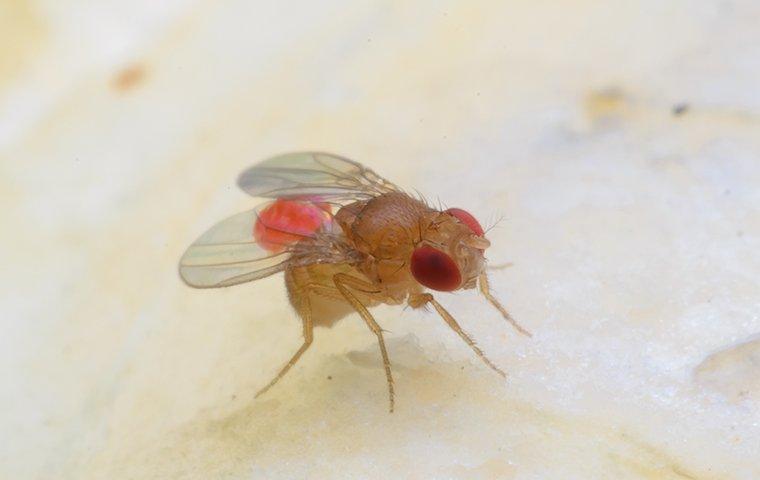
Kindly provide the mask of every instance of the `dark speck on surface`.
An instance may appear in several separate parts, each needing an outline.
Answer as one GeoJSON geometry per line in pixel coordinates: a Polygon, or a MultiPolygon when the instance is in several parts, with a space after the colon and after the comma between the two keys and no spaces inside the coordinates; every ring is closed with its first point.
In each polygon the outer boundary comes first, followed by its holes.
{"type": "Polygon", "coordinates": [[[685,114],[689,111],[690,107],[687,103],[678,103],[673,106],[671,111],[674,116],[681,116],[685,114]]]}

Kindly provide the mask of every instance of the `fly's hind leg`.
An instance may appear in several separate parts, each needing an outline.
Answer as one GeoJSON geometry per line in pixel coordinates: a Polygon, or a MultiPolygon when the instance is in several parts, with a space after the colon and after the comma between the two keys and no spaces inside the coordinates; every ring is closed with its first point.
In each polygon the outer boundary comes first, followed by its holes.
{"type": "Polygon", "coordinates": [[[437,302],[431,294],[427,293],[412,295],[408,301],[409,305],[413,308],[419,308],[424,306],[429,303],[434,307],[437,312],[450,328],[455,331],[480,358],[488,366],[503,377],[507,375],[487,357],[472,339],[460,326],[451,314],[442,306],[437,302]]]}
{"type": "Polygon", "coordinates": [[[359,314],[363,319],[370,329],[377,337],[383,361],[387,381],[389,396],[389,411],[393,413],[394,407],[394,387],[390,363],[385,344],[382,329],[377,323],[369,311],[349,289],[349,287],[357,291],[365,293],[379,293],[379,291],[371,284],[346,274],[340,273],[333,276],[334,284],[343,296],[359,314]]]}
{"type": "Polygon", "coordinates": [[[291,358],[281,369],[273,379],[264,387],[257,392],[254,398],[258,398],[272,387],[295,365],[302,355],[309,347],[312,343],[313,339],[313,324],[311,308],[309,298],[309,293],[303,295],[299,302],[298,312],[301,317],[303,324],[303,343],[291,358]]]}
{"type": "Polygon", "coordinates": [[[489,282],[486,274],[482,273],[478,280],[479,289],[489,303],[494,306],[511,325],[520,333],[531,338],[532,334],[518,323],[507,311],[501,304],[490,292],[489,282]]]}

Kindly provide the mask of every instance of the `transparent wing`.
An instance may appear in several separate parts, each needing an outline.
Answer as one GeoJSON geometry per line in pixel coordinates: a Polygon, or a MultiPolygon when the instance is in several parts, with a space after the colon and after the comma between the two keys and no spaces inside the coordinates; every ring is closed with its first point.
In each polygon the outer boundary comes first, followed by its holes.
{"type": "Polygon", "coordinates": [[[187,250],[182,257],[179,264],[179,273],[184,282],[190,286],[198,288],[209,288],[229,286],[262,278],[283,270],[290,255],[287,249],[278,253],[273,253],[256,242],[253,236],[254,226],[258,218],[258,212],[267,205],[263,205],[254,209],[230,217],[218,223],[198,238],[187,250]]]}
{"type": "Polygon", "coordinates": [[[295,200],[279,199],[264,203],[251,210],[230,217],[216,224],[202,235],[186,250],[179,263],[179,273],[185,283],[194,288],[213,288],[230,286],[255,280],[280,272],[290,265],[306,265],[316,263],[341,263],[357,261],[355,250],[346,244],[344,235],[334,219],[329,206],[325,203],[301,199],[295,200]]]}
{"type": "Polygon", "coordinates": [[[331,154],[318,152],[298,152],[273,157],[255,165],[242,172],[238,179],[239,187],[252,196],[270,198],[316,198],[335,203],[365,199],[398,190],[394,184],[384,179],[371,170],[354,161],[331,154]]]}

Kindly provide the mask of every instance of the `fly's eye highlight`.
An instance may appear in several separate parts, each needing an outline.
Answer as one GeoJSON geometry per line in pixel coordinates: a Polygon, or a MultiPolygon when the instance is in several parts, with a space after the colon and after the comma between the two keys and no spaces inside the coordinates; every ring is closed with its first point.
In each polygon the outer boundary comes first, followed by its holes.
{"type": "Polygon", "coordinates": [[[411,271],[415,279],[424,286],[431,289],[441,291],[452,291],[457,289],[461,283],[461,274],[458,267],[449,255],[441,251],[430,246],[425,245],[415,249],[411,257],[411,271]]]}
{"type": "Polygon", "coordinates": [[[453,216],[463,223],[468,226],[475,235],[480,236],[484,236],[484,231],[482,227],[476,219],[468,212],[462,209],[456,208],[450,208],[444,212],[453,216]]]}

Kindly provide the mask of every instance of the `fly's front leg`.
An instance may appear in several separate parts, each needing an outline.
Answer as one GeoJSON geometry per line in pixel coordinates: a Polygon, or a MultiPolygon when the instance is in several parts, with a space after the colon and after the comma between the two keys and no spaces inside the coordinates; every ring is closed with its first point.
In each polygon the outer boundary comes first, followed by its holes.
{"type": "Polygon", "coordinates": [[[501,304],[490,292],[489,282],[486,274],[482,273],[479,277],[478,282],[479,289],[490,304],[494,306],[511,325],[520,333],[529,337],[533,335],[526,329],[517,323],[501,304]]]}
{"type": "Polygon", "coordinates": [[[341,272],[333,276],[333,280],[336,287],[344,297],[360,315],[370,329],[377,337],[383,361],[387,382],[389,394],[389,409],[392,413],[394,409],[394,389],[391,368],[381,328],[377,323],[369,311],[349,289],[350,288],[364,293],[373,294],[381,293],[374,285],[341,272]]]}
{"type": "Polygon", "coordinates": [[[507,376],[501,369],[491,362],[471,338],[460,326],[450,313],[437,302],[431,294],[427,293],[422,293],[413,295],[409,297],[408,304],[413,308],[420,308],[427,304],[431,304],[444,321],[448,324],[448,326],[458,334],[482,360],[488,366],[503,377],[507,376]]]}

